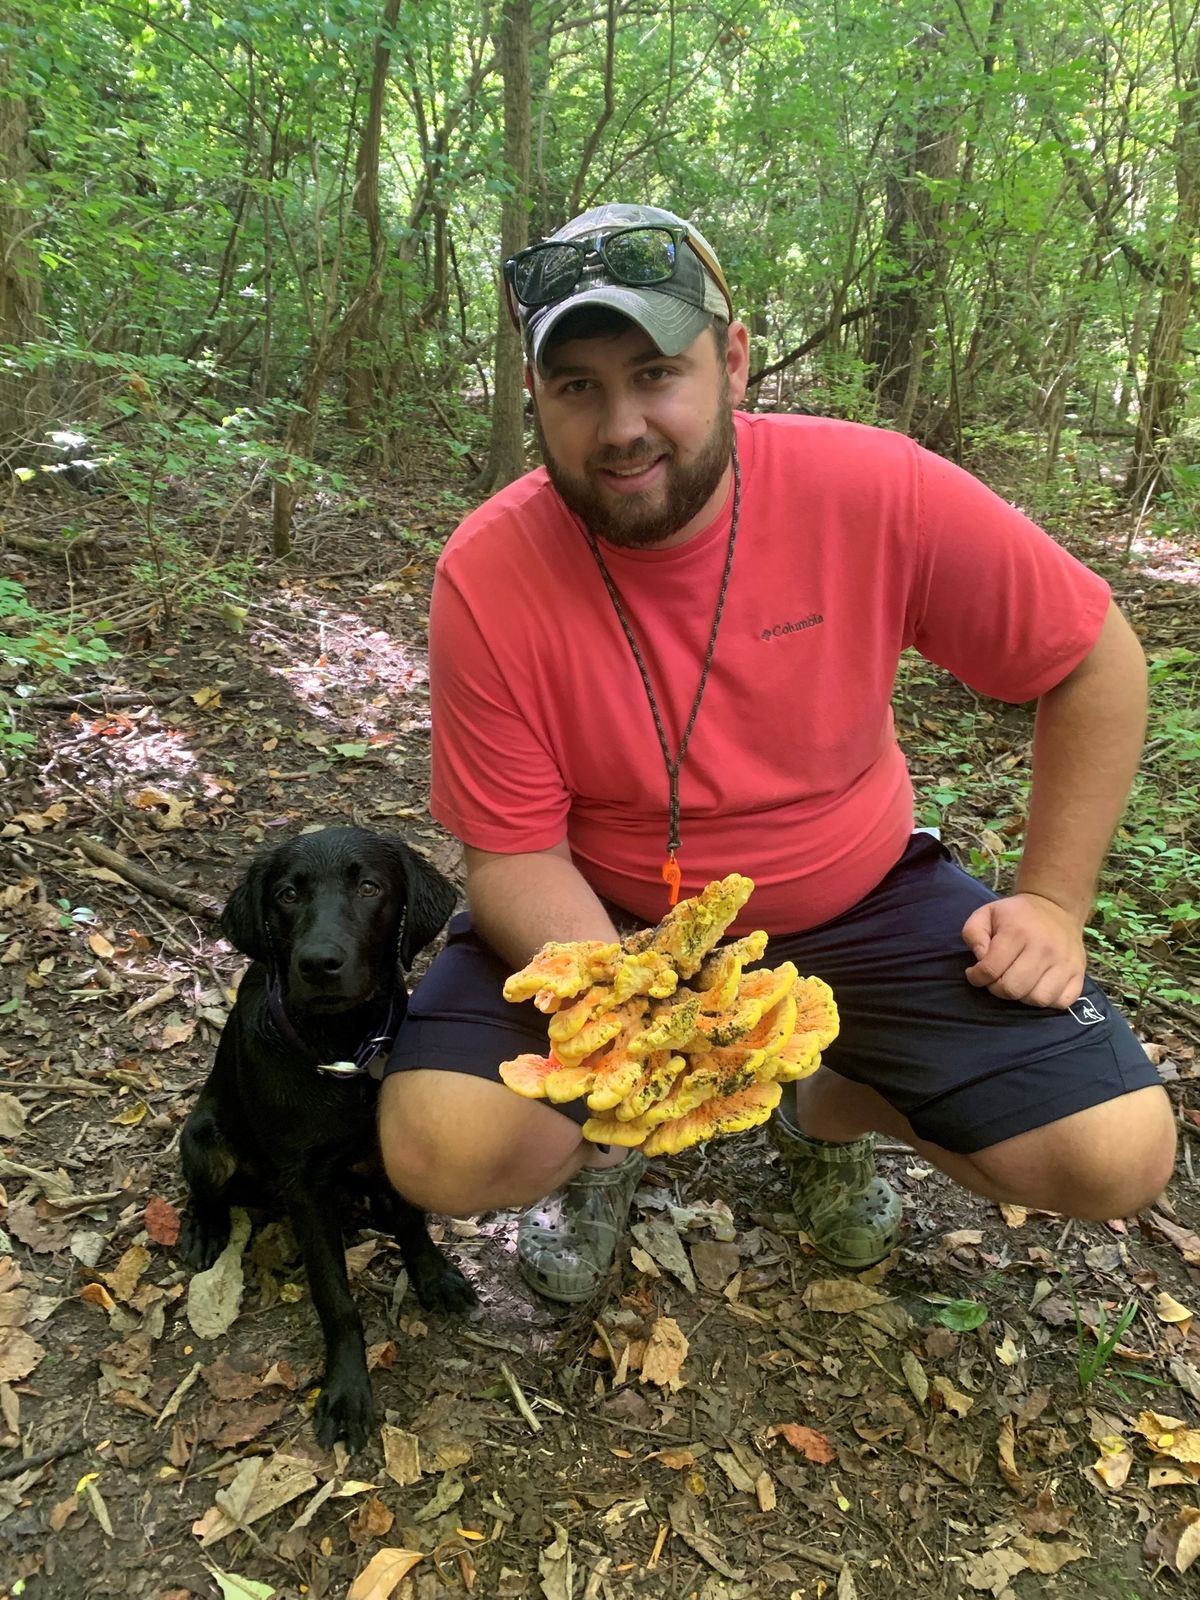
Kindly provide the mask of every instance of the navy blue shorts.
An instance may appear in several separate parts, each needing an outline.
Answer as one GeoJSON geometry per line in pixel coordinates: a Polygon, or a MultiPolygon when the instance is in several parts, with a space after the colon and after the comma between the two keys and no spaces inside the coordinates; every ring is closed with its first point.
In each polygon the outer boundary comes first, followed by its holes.
{"type": "MultiPolygon", "coordinates": [[[[975,908],[997,896],[954,864],[945,848],[929,834],[914,834],[899,862],[866,898],[834,920],[795,935],[770,937],[767,965],[793,960],[801,974],[822,977],[834,990],[841,1032],[822,1058],[830,1070],[875,1089],[907,1119],[918,1136],[951,1152],[969,1154],[1161,1080],[1123,1017],[1089,978],[1080,999],[1068,1010],[1036,1008],[996,997],[967,983],[964,972],[975,960],[961,940],[961,928],[975,908]]],[[[468,914],[460,913],[451,921],[446,944],[416,989],[386,1072],[418,1068],[461,1072],[498,1080],[498,1063],[524,1053],[547,1053],[546,1018],[530,1002],[511,1006],[500,993],[509,969],[474,933],[468,914]]],[[[583,1099],[554,1107],[580,1123],[589,1115],[583,1099]]],[[[622,932],[640,924],[628,914],[610,907],[622,932]]]]}

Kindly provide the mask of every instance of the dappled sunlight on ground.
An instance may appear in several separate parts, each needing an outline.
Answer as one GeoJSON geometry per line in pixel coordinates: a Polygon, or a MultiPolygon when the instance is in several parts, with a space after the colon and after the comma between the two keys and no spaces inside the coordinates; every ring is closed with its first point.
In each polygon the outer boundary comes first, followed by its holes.
{"type": "MultiPolygon", "coordinates": [[[[388,743],[398,734],[427,729],[430,721],[425,695],[413,698],[413,689],[424,689],[428,679],[424,654],[380,628],[373,627],[359,615],[319,602],[302,586],[291,592],[282,592],[266,613],[255,611],[251,635],[265,657],[264,667],[282,681],[316,720],[333,724],[340,732],[378,746],[388,743]]],[[[381,583],[371,593],[393,590],[397,585],[381,583]]]]}
{"type": "Polygon", "coordinates": [[[1137,568],[1147,576],[1159,581],[1170,582],[1193,587],[1200,586],[1200,552],[1194,539],[1176,538],[1143,534],[1133,539],[1130,546],[1130,555],[1137,568]]]}

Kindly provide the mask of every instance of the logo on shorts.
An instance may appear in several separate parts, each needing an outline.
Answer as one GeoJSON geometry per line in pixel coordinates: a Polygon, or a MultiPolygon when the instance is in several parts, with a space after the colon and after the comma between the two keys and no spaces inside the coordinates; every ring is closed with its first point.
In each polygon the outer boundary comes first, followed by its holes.
{"type": "Polygon", "coordinates": [[[1097,1024],[1106,1020],[1093,1001],[1087,998],[1080,998],[1068,1008],[1069,1012],[1080,1025],[1085,1027],[1097,1024]]]}

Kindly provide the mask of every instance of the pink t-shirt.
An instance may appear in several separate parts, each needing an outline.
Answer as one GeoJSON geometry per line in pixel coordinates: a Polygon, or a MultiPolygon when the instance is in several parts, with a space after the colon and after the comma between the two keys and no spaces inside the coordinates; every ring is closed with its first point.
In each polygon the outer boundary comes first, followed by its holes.
{"type": "MultiPolygon", "coordinates": [[[[798,931],[838,915],[868,892],[900,857],[913,825],[911,783],[894,731],[890,697],[899,655],[910,645],[981,693],[1013,702],[1032,700],[1062,680],[1093,647],[1108,606],[1109,586],[977,479],[898,434],[833,420],[738,413],[736,425],[743,488],[734,559],[710,676],[680,775],[682,894],[736,870],[757,885],[736,930],[798,931]]],[[[581,526],[537,469],[467,516],[438,561],[430,624],[433,736],[432,813],[466,844],[495,853],[537,852],[567,839],[576,865],[598,893],[653,922],[668,909],[660,872],[668,840],[668,776],[641,678],[581,526]]],[[[671,550],[602,549],[647,666],[673,757],[695,696],[717,599],[730,529],[732,495],[712,524],[671,550]]]]}

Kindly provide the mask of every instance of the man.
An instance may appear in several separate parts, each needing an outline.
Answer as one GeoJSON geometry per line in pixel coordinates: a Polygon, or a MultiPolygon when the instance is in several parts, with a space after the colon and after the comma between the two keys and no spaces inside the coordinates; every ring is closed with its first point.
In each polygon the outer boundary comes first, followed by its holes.
{"type": "Polygon", "coordinates": [[[545,1016],[500,998],[502,981],[547,940],[603,939],[665,915],[672,880],[686,896],[733,870],[758,886],[733,932],[766,928],[772,965],[787,959],[833,986],[842,1028],[817,1074],[799,1082],[770,1125],[803,1227],[827,1258],[854,1269],[882,1258],[899,1237],[899,1197],[873,1170],[873,1134],[900,1138],[967,1188],[986,1196],[1096,1219],[1132,1214],[1160,1193],[1174,1165],[1174,1128],[1167,1096],[1130,1029],[1086,975],[1082,935],[1100,865],[1139,760],[1146,679],[1141,649],[1101,580],[968,474],[893,433],[820,418],[737,414],[748,380],[748,342],[713,251],[696,227],[654,207],[603,205],[505,264],[506,291],[524,336],[530,389],[545,465],[484,503],[452,536],[439,563],[432,604],[433,815],[464,843],[468,907],[415,996],[382,1089],[381,1138],[390,1179],[415,1204],[453,1214],[524,1205],[517,1250],[525,1278],[551,1299],[585,1300],[610,1268],[643,1160],[580,1140],[585,1107],[523,1100],[497,1081],[500,1061],[546,1048],[545,1016]],[[1037,705],[1031,811],[1014,893],[999,899],[956,867],[935,839],[913,832],[912,791],[893,727],[889,693],[900,653],[910,644],[984,694],[1037,705]]]}

